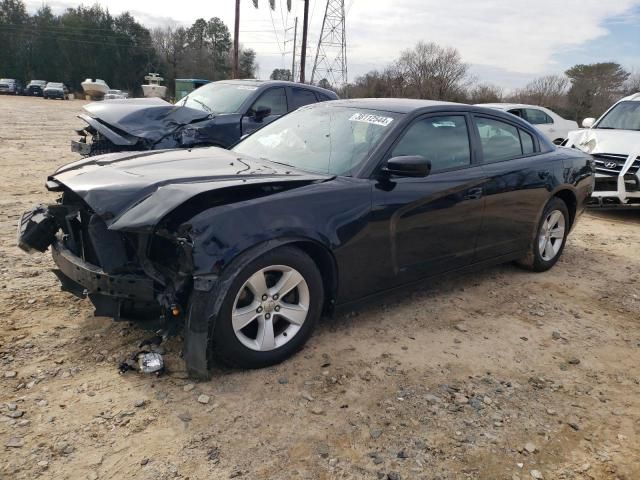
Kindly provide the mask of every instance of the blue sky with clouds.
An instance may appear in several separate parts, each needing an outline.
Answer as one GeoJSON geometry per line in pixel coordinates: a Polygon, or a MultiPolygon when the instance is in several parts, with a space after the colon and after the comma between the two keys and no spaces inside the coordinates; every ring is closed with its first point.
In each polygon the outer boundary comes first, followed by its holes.
{"type": "Polygon", "coordinates": [[[577,63],[586,63],[616,61],[624,65],[629,69],[640,73],[640,6],[636,6],[628,14],[607,19],[602,24],[607,31],[607,35],[561,52],[553,56],[553,60],[561,67],[568,67],[577,63]]]}
{"type": "MultiPolygon", "coordinates": [[[[397,57],[401,51],[422,40],[457,48],[479,81],[495,83],[509,89],[520,87],[537,76],[562,72],[576,63],[591,63],[601,61],[618,61],[628,69],[640,72],[640,0],[458,0],[443,2],[439,0],[344,0],[348,11],[347,22],[349,72],[350,79],[371,69],[382,68],[397,57]]],[[[271,14],[267,8],[267,0],[260,0],[261,8],[255,11],[250,0],[242,0],[241,43],[257,51],[261,77],[267,77],[274,68],[290,68],[294,16],[302,17],[302,0],[293,0],[293,12],[289,14],[281,7],[286,1],[277,0],[278,8],[271,14]]],[[[234,0],[181,0],[179,9],[174,1],[158,0],[103,0],[102,4],[115,14],[129,10],[143,23],[150,27],[167,24],[190,25],[196,18],[218,16],[231,28],[233,24],[234,0]]],[[[309,58],[314,56],[325,0],[310,0],[311,14],[309,58]]],[[[44,0],[58,13],[67,6],[90,4],[91,0],[44,0]]],[[[27,0],[28,8],[33,11],[42,5],[42,0],[27,0]]]]}

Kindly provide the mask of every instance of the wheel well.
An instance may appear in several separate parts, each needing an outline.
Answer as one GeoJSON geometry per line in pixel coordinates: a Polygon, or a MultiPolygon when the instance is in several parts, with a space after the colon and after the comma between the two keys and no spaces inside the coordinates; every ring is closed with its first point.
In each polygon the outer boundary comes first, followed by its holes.
{"type": "Polygon", "coordinates": [[[335,304],[338,283],[337,266],[334,257],[328,249],[318,244],[308,241],[297,241],[289,244],[298,248],[307,254],[314,262],[317,266],[321,274],[325,295],[324,302],[323,313],[331,313],[335,304]]]}
{"type": "Polygon", "coordinates": [[[575,219],[577,207],[577,201],[575,195],[572,191],[568,190],[559,190],[554,196],[563,200],[566,205],[569,212],[571,225],[573,225],[575,219]]]}

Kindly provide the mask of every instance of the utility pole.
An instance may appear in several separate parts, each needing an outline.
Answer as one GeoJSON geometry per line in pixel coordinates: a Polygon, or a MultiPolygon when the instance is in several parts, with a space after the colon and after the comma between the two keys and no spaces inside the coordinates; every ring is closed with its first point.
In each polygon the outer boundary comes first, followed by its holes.
{"type": "Polygon", "coordinates": [[[304,9],[302,41],[301,51],[300,72],[300,83],[305,83],[305,71],[306,57],[307,45],[308,23],[309,0],[304,0],[304,9]]]}
{"type": "Polygon", "coordinates": [[[237,79],[239,76],[239,37],[240,15],[240,0],[236,0],[235,13],[234,39],[233,63],[232,68],[232,78],[237,79]]]}
{"type": "Polygon", "coordinates": [[[295,82],[296,75],[295,77],[296,57],[296,49],[297,35],[297,31],[298,17],[295,17],[294,29],[293,48],[292,61],[291,76],[290,80],[295,82]]]}

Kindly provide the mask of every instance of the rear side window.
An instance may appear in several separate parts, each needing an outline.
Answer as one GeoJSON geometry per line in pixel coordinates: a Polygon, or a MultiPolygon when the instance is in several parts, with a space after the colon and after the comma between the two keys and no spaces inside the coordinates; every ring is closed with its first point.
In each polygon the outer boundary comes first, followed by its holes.
{"type": "Polygon", "coordinates": [[[522,147],[522,154],[527,155],[535,153],[535,145],[533,137],[528,133],[524,131],[519,129],[519,131],[522,147]]]}
{"type": "Polygon", "coordinates": [[[318,102],[315,93],[309,90],[298,88],[292,88],[292,94],[293,96],[291,109],[294,110],[302,106],[318,102]]]}
{"type": "Polygon", "coordinates": [[[520,157],[535,153],[535,144],[532,135],[520,129],[502,121],[481,117],[476,117],[475,120],[477,130],[481,141],[484,163],[493,163],[520,157]]]}
{"type": "Polygon", "coordinates": [[[548,124],[552,124],[554,123],[550,116],[544,112],[540,110],[536,109],[526,109],[526,118],[531,124],[535,125],[548,124]]]}
{"type": "Polygon", "coordinates": [[[285,90],[284,88],[279,87],[277,88],[273,88],[262,94],[258,100],[254,104],[251,110],[256,111],[260,108],[271,108],[271,115],[283,115],[287,113],[287,102],[285,90]]]}
{"type": "Polygon", "coordinates": [[[391,157],[420,155],[431,161],[432,173],[471,165],[471,159],[467,124],[464,116],[440,116],[438,117],[429,117],[416,120],[408,129],[393,150],[391,157]]]}

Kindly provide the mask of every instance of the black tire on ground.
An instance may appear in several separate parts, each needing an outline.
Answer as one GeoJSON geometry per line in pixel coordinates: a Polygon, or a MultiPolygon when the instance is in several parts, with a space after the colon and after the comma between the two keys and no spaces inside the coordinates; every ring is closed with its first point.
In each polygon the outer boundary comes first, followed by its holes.
{"type": "Polygon", "coordinates": [[[284,246],[266,253],[249,263],[237,273],[226,292],[212,335],[210,345],[211,358],[228,366],[239,368],[261,368],[279,363],[286,359],[302,348],[312,333],[321,315],[324,295],[322,278],[318,269],[313,260],[303,252],[296,248],[284,246]],[[232,324],[232,312],[236,298],[246,281],[255,273],[262,269],[274,265],[281,265],[293,268],[299,272],[307,283],[310,296],[308,314],[302,325],[293,338],[283,345],[271,351],[255,351],[242,344],[235,334],[232,324]]]}
{"type": "Polygon", "coordinates": [[[536,272],[543,272],[552,268],[561,256],[563,252],[571,225],[571,220],[567,206],[564,201],[557,197],[552,197],[545,207],[542,215],[531,242],[527,255],[515,263],[526,269],[536,272]],[[545,260],[540,252],[539,243],[540,234],[547,218],[553,211],[559,211],[564,218],[564,235],[559,249],[553,258],[545,260]]]}

